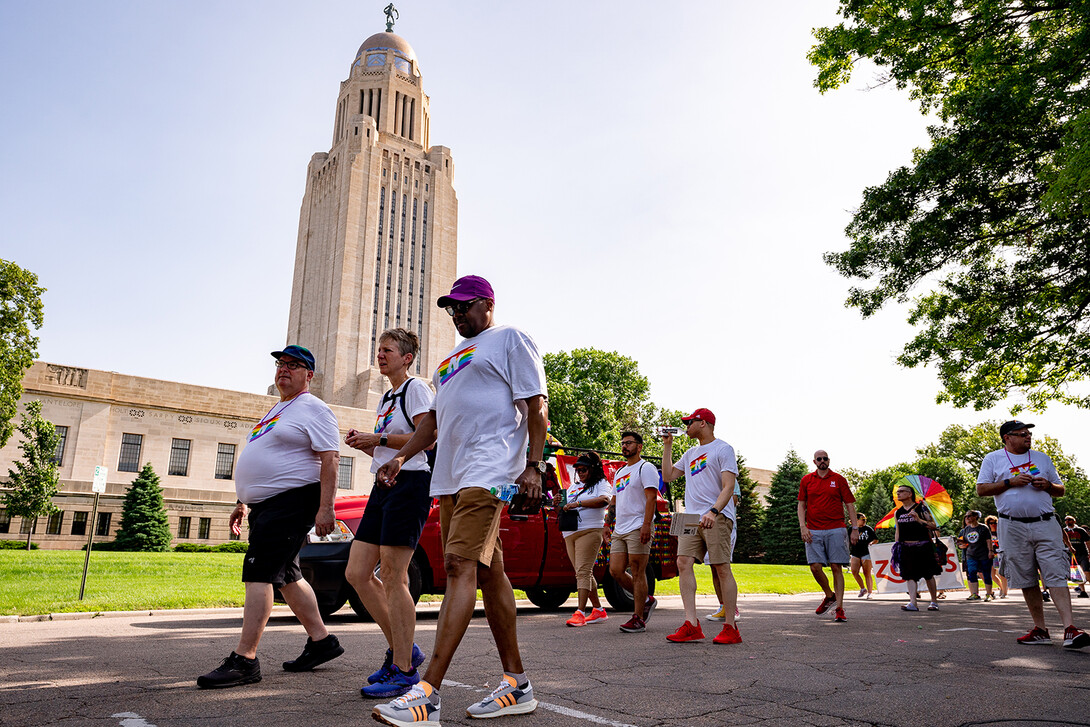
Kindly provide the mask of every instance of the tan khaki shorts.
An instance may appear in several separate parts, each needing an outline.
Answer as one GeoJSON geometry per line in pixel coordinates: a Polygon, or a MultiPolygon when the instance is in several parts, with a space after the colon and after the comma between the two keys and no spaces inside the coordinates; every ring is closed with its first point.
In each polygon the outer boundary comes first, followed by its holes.
{"type": "Polygon", "coordinates": [[[730,563],[732,554],[731,537],[734,525],[734,521],[719,513],[716,517],[713,527],[708,529],[700,528],[697,535],[682,535],[678,537],[678,555],[691,557],[699,562],[703,561],[707,552],[709,564],[717,564],[730,563]]]}
{"type": "Polygon", "coordinates": [[[439,495],[441,537],[444,551],[472,561],[477,561],[488,567],[503,568],[502,548],[499,533],[501,515],[504,503],[485,488],[471,486],[451,495],[439,495]]]}
{"type": "Polygon", "coordinates": [[[650,555],[652,540],[645,543],[640,543],[640,528],[626,533],[613,533],[611,540],[610,552],[625,553],[629,553],[635,555],[650,555]]]}

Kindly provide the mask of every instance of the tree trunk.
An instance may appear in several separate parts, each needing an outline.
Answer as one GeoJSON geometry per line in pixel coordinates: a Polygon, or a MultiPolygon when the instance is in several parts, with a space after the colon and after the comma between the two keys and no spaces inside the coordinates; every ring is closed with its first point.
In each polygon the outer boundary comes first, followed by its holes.
{"type": "Polygon", "coordinates": [[[29,552],[31,549],[31,539],[33,532],[33,525],[28,533],[27,542],[27,546],[26,548],[29,552]]]}

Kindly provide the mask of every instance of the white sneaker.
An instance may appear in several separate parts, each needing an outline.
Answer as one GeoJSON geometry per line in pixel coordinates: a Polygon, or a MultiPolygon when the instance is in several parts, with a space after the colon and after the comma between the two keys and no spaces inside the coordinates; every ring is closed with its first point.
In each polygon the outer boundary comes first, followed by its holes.
{"type": "Polygon", "coordinates": [[[408,693],[388,703],[379,705],[373,708],[372,715],[375,720],[396,727],[440,727],[440,707],[437,696],[435,705],[431,700],[433,689],[427,682],[421,681],[412,687],[408,693]]]}
{"type": "Polygon", "coordinates": [[[519,714],[526,714],[534,711],[539,704],[533,695],[532,685],[527,681],[523,688],[519,688],[515,683],[514,678],[504,674],[499,685],[487,698],[467,708],[467,716],[474,718],[488,718],[519,714]]]}

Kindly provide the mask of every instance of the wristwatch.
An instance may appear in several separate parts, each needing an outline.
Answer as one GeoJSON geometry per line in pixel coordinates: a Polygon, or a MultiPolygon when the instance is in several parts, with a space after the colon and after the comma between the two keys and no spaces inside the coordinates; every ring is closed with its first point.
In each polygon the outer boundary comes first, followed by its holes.
{"type": "Polygon", "coordinates": [[[708,511],[716,515],[720,514],[720,512],[717,508],[713,507],[711,507],[708,511]]]}
{"type": "Polygon", "coordinates": [[[1003,486],[1005,489],[1010,487],[1010,482],[1009,478],[1003,480],[1003,486]]]}
{"type": "Polygon", "coordinates": [[[527,460],[527,467],[536,469],[539,473],[543,474],[547,473],[547,465],[546,461],[542,460],[527,460]]]}
{"type": "Polygon", "coordinates": [[[380,437],[379,441],[379,445],[383,447],[387,447],[388,438],[387,434],[383,433],[380,437]]]}

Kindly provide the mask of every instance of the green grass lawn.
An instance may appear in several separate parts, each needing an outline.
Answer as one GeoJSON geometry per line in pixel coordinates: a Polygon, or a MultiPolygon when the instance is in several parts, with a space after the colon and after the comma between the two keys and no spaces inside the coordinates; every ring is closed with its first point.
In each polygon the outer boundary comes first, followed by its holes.
{"type": "MultiPolygon", "coordinates": [[[[92,552],[84,600],[78,600],[84,553],[80,551],[7,551],[0,551],[0,615],[28,615],[64,612],[204,608],[243,605],[243,586],[240,580],[242,553],[150,553],[92,552]]],[[[807,566],[791,566],[738,564],[733,567],[741,593],[795,593],[817,591],[807,566]]],[[[697,566],[698,594],[714,593],[708,566],[697,566]]],[[[656,592],[660,595],[677,595],[679,582],[675,579],[658,583],[656,592]]],[[[439,598],[426,596],[422,600],[439,598]]]]}

